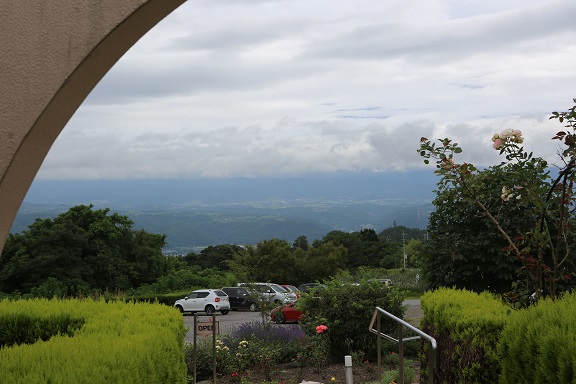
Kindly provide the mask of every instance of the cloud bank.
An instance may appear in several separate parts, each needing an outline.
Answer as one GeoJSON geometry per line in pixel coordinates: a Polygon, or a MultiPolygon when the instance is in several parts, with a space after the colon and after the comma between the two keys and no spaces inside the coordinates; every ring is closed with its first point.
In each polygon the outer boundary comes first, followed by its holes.
{"type": "Polygon", "coordinates": [[[576,25],[573,21],[576,5],[572,0],[512,0],[508,1],[416,0],[389,1],[307,0],[189,0],[139,41],[100,82],[57,139],[37,177],[43,179],[98,179],[293,176],[313,173],[410,171],[424,167],[417,153],[420,137],[436,138],[451,137],[464,148],[463,159],[481,166],[500,161],[490,142],[491,135],[506,128],[522,129],[527,149],[553,162],[556,158],[557,144],[550,139],[562,125],[547,119],[551,112],[570,108],[576,82],[576,25]]]}

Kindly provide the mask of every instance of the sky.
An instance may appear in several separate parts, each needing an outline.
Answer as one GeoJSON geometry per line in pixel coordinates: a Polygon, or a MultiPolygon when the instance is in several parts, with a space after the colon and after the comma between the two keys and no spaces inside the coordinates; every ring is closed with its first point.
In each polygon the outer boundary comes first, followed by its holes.
{"type": "Polygon", "coordinates": [[[576,1],[570,0],[189,0],[150,31],[104,77],[60,134],[36,177],[40,179],[110,179],[264,177],[288,177],[345,172],[410,172],[426,168],[417,152],[420,138],[438,139],[448,137],[459,143],[464,151],[460,159],[482,167],[501,161],[492,146],[491,135],[506,128],[519,129],[524,133],[526,149],[552,162],[557,162],[558,142],[550,139],[563,125],[548,119],[552,111],[566,111],[576,96],[576,1]]]}

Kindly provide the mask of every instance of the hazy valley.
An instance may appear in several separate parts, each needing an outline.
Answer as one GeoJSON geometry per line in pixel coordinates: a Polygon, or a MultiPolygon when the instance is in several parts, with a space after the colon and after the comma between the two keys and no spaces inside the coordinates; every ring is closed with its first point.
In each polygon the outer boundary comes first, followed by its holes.
{"type": "Polygon", "coordinates": [[[166,253],[187,253],[210,245],[225,244],[254,244],[262,240],[278,238],[291,242],[303,234],[310,241],[321,238],[331,230],[356,231],[369,226],[378,232],[395,225],[424,229],[431,211],[435,178],[428,173],[416,174],[395,173],[378,175],[341,175],[337,177],[325,177],[281,179],[123,180],[101,181],[38,181],[33,184],[12,227],[11,232],[22,232],[37,218],[52,218],[77,204],[92,204],[97,208],[107,208],[127,216],[134,221],[134,228],[167,235],[166,253]]]}

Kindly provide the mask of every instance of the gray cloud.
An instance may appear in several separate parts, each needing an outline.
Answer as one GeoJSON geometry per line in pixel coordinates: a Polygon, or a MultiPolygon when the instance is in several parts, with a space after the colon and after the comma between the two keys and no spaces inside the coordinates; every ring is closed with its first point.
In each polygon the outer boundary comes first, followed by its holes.
{"type": "Polygon", "coordinates": [[[469,2],[458,0],[393,0],[384,2],[369,0],[325,0],[311,1],[196,0],[187,2],[139,41],[98,85],[61,134],[39,172],[39,178],[152,178],[167,177],[291,175],[322,172],[407,170],[424,167],[417,153],[420,137],[436,138],[451,137],[464,147],[463,160],[482,166],[500,161],[490,142],[491,135],[507,127],[525,131],[526,147],[551,161],[556,159],[557,144],[549,139],[561,126],[547,118],[551,111],[569,108],[576,80],[576,26],[571,18],[576,12],[574,1],[524,0],[469,2]]]}

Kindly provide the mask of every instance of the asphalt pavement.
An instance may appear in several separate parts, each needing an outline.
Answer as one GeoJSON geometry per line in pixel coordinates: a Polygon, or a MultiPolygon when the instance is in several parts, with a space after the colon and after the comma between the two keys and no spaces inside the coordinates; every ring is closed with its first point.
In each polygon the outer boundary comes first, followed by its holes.
{"type": "MultiPolygon", "coordinates": [[[[226,315],[217,312],[214,317],[218,324],[220,334],[229,334],[237,327],[242,324],[250,322],[262,322],[262,312],[251,312],[247,310],[239,310],[237,311],[231,311],[226,315]]],[[[403,301],[407,308],[404,318],[409,322],[416,325],[422,316],[422,312],[419,299],[410,299],[403,301]]],[[[194,315],[187,314],[183,315],[185,325],[189,330],[185,338],[185,342],[193,342],[193,333],[194,315]]],[[[197,316],[197,322],[212,322],[212,316],[207,316],[200,312],[197,316]]],[[[273,326],[286,327],[297,327],[297,324],[273,324],[273,326]]],[[[270,321],[269,316],[263,320],[270,321]]],[[[211,332],[206,327],[206,332],[211,332]]]]}

